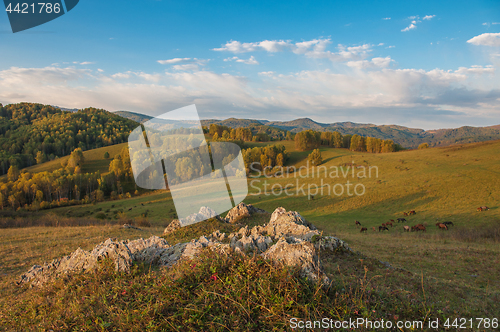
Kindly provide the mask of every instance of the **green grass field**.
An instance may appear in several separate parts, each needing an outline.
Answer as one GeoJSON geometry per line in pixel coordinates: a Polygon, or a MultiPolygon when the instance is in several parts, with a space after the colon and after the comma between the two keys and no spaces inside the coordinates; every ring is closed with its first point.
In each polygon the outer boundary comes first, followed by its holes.
{"type": "MultiPolygon", "coordinates": [[[[500,258],[500,154],[500,141],[382,154],[357,153],[342,149],[320,148],[328,176],[322,168],[319,174],[300,177],[290,173],[287,177],[249,177],[250,191],[245,201],[270,212],[280,206],[299,212],[326,234],[334,235],[344,240],[363,257],[374,262],[384,261],[399,269],[389,273],[386,268],[374,267],[370,275],[374,278],[381,278],[387,302],[398,292],[421,288],[429,292],[427,300],[418,297],[419,305],[429,305],[431,315],[487,315],[491,317],[500,315],[500,258]],[[351,164],[378,168],[378,177],[373,174],[371,178],[358,178],[363,168],[355,168],[354,178],[350,171],[348,177],[331,178],[330,173],[335,166],[342,172],[351,164]],[[327,195],[327,185],[345,185],[348,180],[353,185],[362,184],[365,188],[364,195],[327,195]],[[415,210],[417,214],[406,218],[406,223],[397,223],[387,232],[374,232],[371,228],[400,217],[408,210],[415,210]],[[414,225],[419,223],[427,225],[427,232],[403,233],[403,225],[414,225]],[[455,224],[447,231],[437,230],[436,221],[450,221],[455,224]],[[274,186],[276,192],[287,186],[292,195],[274,194],[270,189],[274,186]],[[354,224],[357,219],[369,232],[360,233],[360,228],[354,224]],[[488,206],[490,211],[476,212],[478,206],[488,206]],[[306,189],[310,186],[314,198],[310,199],[306,189]],[[323,185],[323,194],[314,191],[323,185]],[[302,185],[305,192],[297,191],[302,185]],[[263,191],[267,182],[268,192],[263,191]]],[[[152,227],[141,231],[125,230],[116,225],[105,225],[105,218],[102,226],[70,227],[47,227],[3,229],[0,238],[0,273],[3,277],[1,293],[19,296],[23,292],[11,285],[15,278],[31,266],[74,251],[79,245],[86,250],[107,237],[116,237],[120,239],[146,237],[152,234],[161,235],[164,227],[176,217],[173,202],[168,192],[159,191],[118,201],[108,201],[92,205],[64,207],[42,212],[73,218],[95,217],[100,212],[109,220],[129,220],[146,215],[152,227]]],[[[333,257],[324,261],[331,276],[344,277],[351,282],[359,282],[362,275],[356,260],[333,257]]],[[[306,165],[308,152],[294,151],[293,142],[279,142],[285,145],[291,154],[287,164],[298,168],[306,165]]],[[[93,159],[96,170],[105,162],[99,159],[107,148],[112,157],[110,147],[85,152],[89,162],[93,159]]],[[[11,301],[5,297],[1,300],[5,306],[11,301]]],[[[178,235],[186,241],[186,234],[178,235]]],[[[260,146],[271,143],[253,143],[260,146]]],[[[175,236],[168,241],[177,242],[175,236]]]]}

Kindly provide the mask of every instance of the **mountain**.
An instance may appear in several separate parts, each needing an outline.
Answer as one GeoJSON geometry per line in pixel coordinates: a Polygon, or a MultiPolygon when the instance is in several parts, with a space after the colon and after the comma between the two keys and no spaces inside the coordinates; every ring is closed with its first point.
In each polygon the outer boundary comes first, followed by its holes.
{"type": "Polygon", "coordinates": [[[143,114],[126,111],[116,111],[112,113],[115,114],[127,119],[129,119],[139,123],[143,123],[153,118],[153,117],[146,115],[143,114]]]}
{"type": "MultiPolygon", "coordinates": [[[[245,119],[230,118],[223,120],[210,119],[208,120],[202,120],[202,125],[208,127],[211,123],[227,126],[232,128],[247,127],[251,129],[255,133],[261,132],[269,134],[274,138],[282,138],[286,136],[286,130],[295,133],[305,130],[324,131],[337,131],[344,135],[348,134],[374,137],[382,139],[390,139],[406,148],[415,148],[422,143],[427,143],[431,146],[442,146],[460,143],[468,143],[500,139],[500,125],[485,127],[474,127],[468,126],[452,129],[442,129],[426,131],[422,129],[412,128],[396,125],[380,125],[350,122],[322,123],[317,122],[309,118],[303,118],[290,121],[276,121],[245,119]]],[[[151,118],[141,114],[121,111],[114,113],[139,122],[143,122],[151,118]]]]}

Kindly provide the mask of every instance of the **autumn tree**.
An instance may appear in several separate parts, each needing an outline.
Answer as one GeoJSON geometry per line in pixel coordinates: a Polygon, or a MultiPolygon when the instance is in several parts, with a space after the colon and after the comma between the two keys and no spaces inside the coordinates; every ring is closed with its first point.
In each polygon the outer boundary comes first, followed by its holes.
{"type": "Polygon", "coordinates": [[[320,165],[323,162],[320,150],[319,149],[315,149],[309,154],[308,158],[309,162],[314,166],[320,165]]]}

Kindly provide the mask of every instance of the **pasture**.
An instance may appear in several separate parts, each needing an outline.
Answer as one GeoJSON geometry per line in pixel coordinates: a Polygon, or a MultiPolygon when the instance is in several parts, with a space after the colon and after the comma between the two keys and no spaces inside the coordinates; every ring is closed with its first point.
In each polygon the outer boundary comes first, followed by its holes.
{"type": "MultiPolygon", "coordinates": [[[[431,316],[460,313],[479,316],[482,312],[497,317],[500,313],[500,200],[500,140],[456,146],[382,154],[357,153],[342,149],[320,148],[324,162],[320,171],[301,177],[292,175],[277,177],[249,177],[250,191],[245,201],[270,212],[280,206],[299,212],[327,235],[334,235],[344,240],[366,260],[387,262],[396,269],[373,268],[372,276],[382,278],[387,288],[387,300],[410,284],[427,290],[432,309],[431,316]],[[353,185],[362,184],[365,188],[365,195],[330,195],[314,192],[313,197],[296,190],[300,186],[309,187],[343,184],[347,181],[353,185]],[[351,168],[346,177],[333,178],[328,175],[331,166],[346,171],[351,165],[355,165],[353,177],[351,168]],[[359,166],[378,168],[378,176],[358,177],[359,166]],[[288,186],[293,195],[264,192],[264,186],[282,188],[288,186]],[[421,224],[426,226],[427,232],[405,232],[403,227],[421,224]],[[395,219],[388,231],[378,232],[378,226],[395,219]],[[448,230],[440,230],[435,224],[452,221],[455,226],[448,226],[448,230]],[[479,206],[488,206],[490,210],[477,212],[479,206]],[[413,209],[417,214],[403,216],[413,209]],[[397,218],[405,218],[407,222],[396,222],[397,218]],[[361,227],[368,230],[361,233],[361,227]]],[[[31,266],[74,251],[79,246],[87,250],[108,237],[131,239],[161,234],[170,221],[176,217],[173,202],[168,192],[157,191],[131,198],[88,205],[65,207],[39,212],[57,218],[102,218],[102,225],[74,227],[35,227],[2,229],[0,237],[0,273],[2,277],[1,292],[8,295],[20,294],[12,282],[31,266]],[[109,222],[131,222],[143,216],[152,224],[140,231],[122,228],[109,222]]],[[[342,262],[337,257],[324,263],[333,277],[360,278],[358,260],[342,262]]],[[[287,166],[306,166],[308,153],[293,150],[293,142],[283,142],[291,154],[287,166]]],[[[95,153],[96,161],[107,150],[113,155],[109,147],[95,153]]],[[[6,296],[2,298],[3,305],[9,303],[6,296]]],[[[270,143],[253,143],[260,146],[270,143]]]]}

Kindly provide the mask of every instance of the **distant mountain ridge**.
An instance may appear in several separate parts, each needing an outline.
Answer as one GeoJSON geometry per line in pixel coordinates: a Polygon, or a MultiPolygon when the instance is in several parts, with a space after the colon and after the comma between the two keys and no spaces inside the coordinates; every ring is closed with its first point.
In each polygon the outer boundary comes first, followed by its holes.
{"type": "MultiPolygon", "coordinates": [[[[276,121],[229,118],[224,120],[210,119],[201,121],[203,126],[208,126],[212,123],[227,126],[232,128],[249,127],[258,132],[260,131],[264,132],[271,127],[275,130],[288,131],[295,133],[309,129],[317,131],[337,131],[344,135],[348,134],[374,137],[384,139],[390,139],[406,148],[415,148],[422,143],[429,143],[430,146],[443,146],[460,143],[469,143],[500,139],[500,125],[496,125],[485,127],[480,127],[464,126],[459,128],[431,130],[426,131],[422,129],[410,128],[398,125],[380,125],[349,122],[339,122],[327,124],[317,122],[309,118],[302,118],[289,121],[276,121]]],[[[139,122],[143,122],[153,118],[142,114],[124,111],[114,112],[114,113],[132,120],[139,122]]]]}

